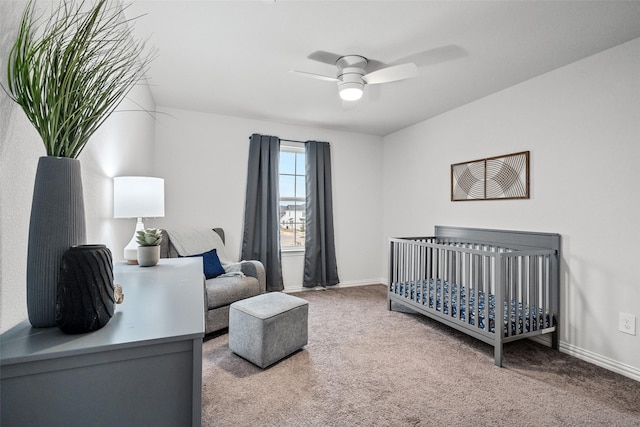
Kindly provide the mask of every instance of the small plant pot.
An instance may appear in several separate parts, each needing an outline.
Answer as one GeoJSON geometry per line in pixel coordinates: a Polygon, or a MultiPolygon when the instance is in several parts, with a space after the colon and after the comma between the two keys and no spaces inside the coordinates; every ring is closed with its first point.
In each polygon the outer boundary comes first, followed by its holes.
{"type": "Polygon", "coordinates": [[[143,267],[154,266],[159,262],[160,256],[160,245],[154,246],[139,246],[137,250],[137,258],[139,266],[143,267]]]}

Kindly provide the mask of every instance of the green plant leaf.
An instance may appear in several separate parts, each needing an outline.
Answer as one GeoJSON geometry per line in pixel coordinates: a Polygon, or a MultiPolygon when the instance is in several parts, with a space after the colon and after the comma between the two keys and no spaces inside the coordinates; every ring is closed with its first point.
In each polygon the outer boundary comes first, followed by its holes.
{"type": "Polygon", "coordinates": [[[67,0],[63,0],[43,24],[36,16],[35,0],[28,3],[23,15],[16,40],[9,54],[7,71],[9,96],[19,105],[38,132],[49,156],[77,158],[93,134],[114,111],[133,87],[143,79],[156,53],[153,49],[145,53],[145,42],[133,40],[130,29],[131,20],[125,19],[121,2],[102,0],[91,6],[83,1],[78,3],[67,0]]]}
{"type": "Polygon", "coordinates": [[[160,245],[162,240],[162,235],[161,230],[153,228],[146,229],[140,230],[136,232],[136,239],[137,243],[141,246],[153,246],[160,245]]]}

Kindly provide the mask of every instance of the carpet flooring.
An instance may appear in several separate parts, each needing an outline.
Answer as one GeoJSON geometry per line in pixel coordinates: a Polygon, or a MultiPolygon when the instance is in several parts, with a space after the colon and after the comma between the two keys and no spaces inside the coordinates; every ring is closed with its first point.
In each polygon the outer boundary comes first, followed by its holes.
{"type": "Polygon", "coordinates": [[[386,309],[386,286],[374,285],[304,292],[296,295],[309,301],[309,343],[302,350],[263,370],[229,351],[227,334],[205,338],[203,349],[203,426],[420,426],[441,425],[464,426],[640,426],[640,383],[528,340],[506,344],[504,348],[504,368],[493,365],[493,348],[450,328],[395,305],[393,312],[386,309]]]}

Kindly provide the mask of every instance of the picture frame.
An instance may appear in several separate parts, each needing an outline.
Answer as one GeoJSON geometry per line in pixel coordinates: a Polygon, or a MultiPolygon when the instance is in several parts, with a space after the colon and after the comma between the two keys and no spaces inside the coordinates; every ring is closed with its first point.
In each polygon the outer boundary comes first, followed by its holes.
{"type": "Polygon", "coordinates": [[[529,169],[530,155],[529,151],[515,153],[458,163],[451,165],[451,201],[505,200],[522,199],[530,199],[529,169]]]}

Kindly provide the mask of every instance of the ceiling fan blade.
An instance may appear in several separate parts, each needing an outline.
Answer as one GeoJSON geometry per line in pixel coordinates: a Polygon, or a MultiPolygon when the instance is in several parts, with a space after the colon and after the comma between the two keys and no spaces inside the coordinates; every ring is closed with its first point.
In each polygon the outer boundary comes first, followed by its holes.
{"type": "Polygon", "coordinates": [[[344,55],[341,55],[329,52],[323,51],[316,51],[310,54],[309,54],[307,58],[316,61],[331,65],[336,65],[337,61],[344,55]]]}
{"type": "Polygon", "coordinates": [[[306,72],[302,71],[292,70],[290,72],[298,74],[303,76],[308,77],[314,78],[319,80],[335,82],[339,81],[337,78],[313,73],[306,72]]]}
{"type": "MultiPolygon", "coordinates": [[[[376,60],[367,58],[367,62],[366,69],[369,73],[369,74],[373,72],[390,66],[394,64],[385,63],[381,61],[376,60]]],[[[398,63],[411,62],[413,61],[398,61],[398,63]]]]}
{"type": "MultiPolygon", "coordinates": [[[[438,64],[462,58],[468,56],[468,53],[458,45],[451,44],[429,49],[419,52],[394,60],[390,65],[411,62],[415,63],[419,67],[432,66],[438,64]]],[[[368,67],[368,69],[375,70],[368,67]]]]}
{"type": "Polygon", "coordinates": [[[417,66],[413,63],[406,63],[381,69],[367,74],[362,77],[367,84],[377,84],[396,81],[405,79],[417,76],[419,74],[417,66]]]}

